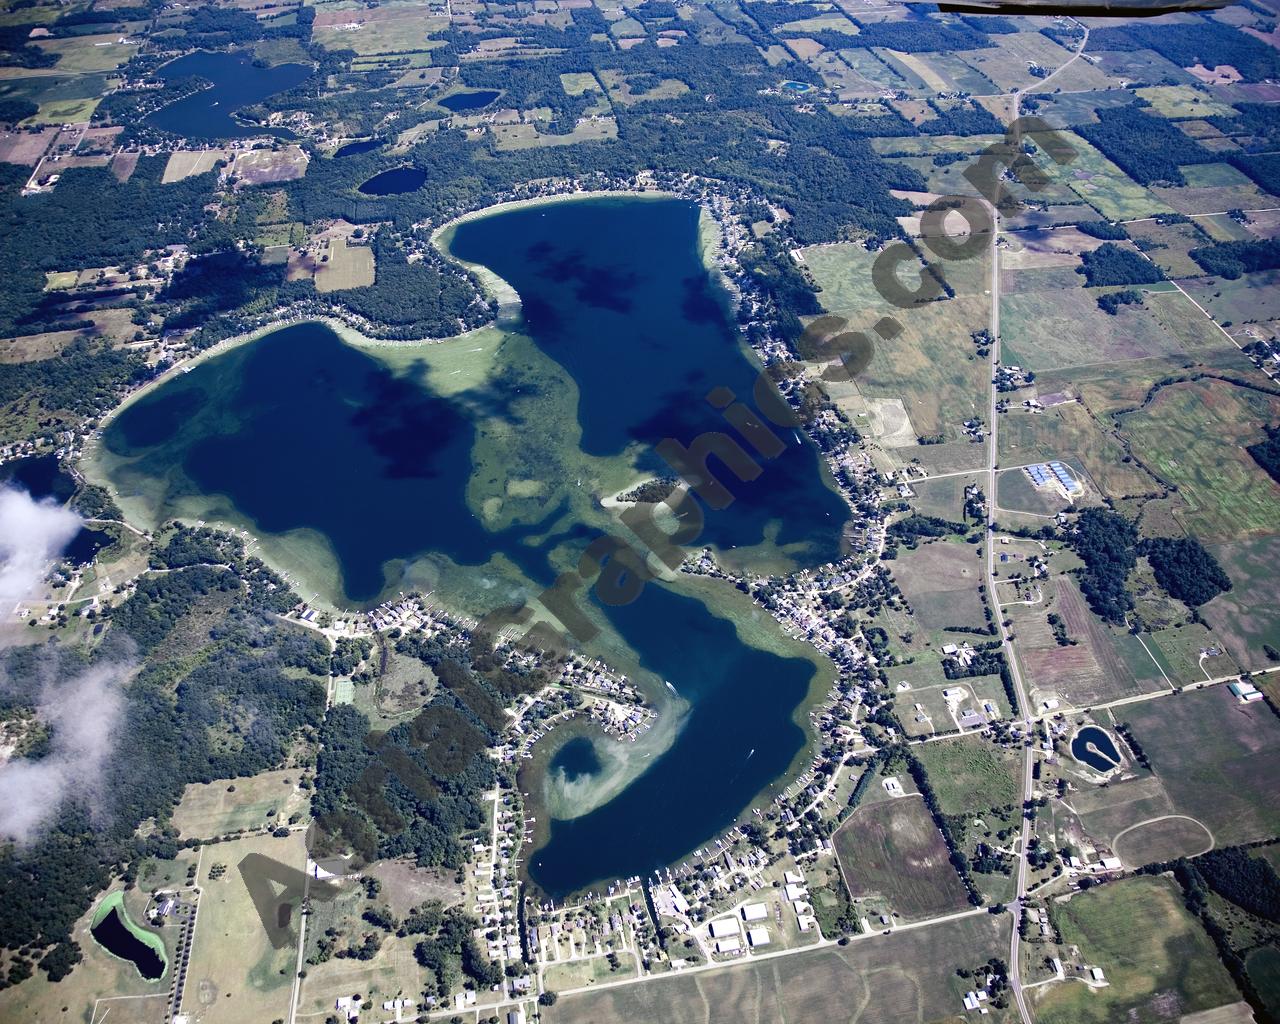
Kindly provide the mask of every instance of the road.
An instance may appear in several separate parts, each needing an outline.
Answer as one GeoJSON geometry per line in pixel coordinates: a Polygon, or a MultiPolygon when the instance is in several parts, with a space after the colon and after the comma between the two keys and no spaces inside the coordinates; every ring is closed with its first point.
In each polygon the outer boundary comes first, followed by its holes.
{"type": "MultiPolygon", "coordinates": [[[[999,630],[1001,646],[1019,704],[1021,724],[1028,734],[1022,768],[1022,797],[1024,804],[1031,799],[1033,790],[1034,743],[1030,734],[1034,726],[1033,716],[1011,641],[1001,613],[997,591],[995,546],[992,542],[996,531],[997,493],[999,454],[998,392],[994,383],[1001,353],[1000,312],[1000,262],[999,255],[1000,217],[998,208],[991,203],[992,226],[990,256],[991,267],[990,374],[988,422],[987,501],[986,586],[999,630]]],[[[1009,984],[1023,1024],[1034,1024],[1022,986],[1019,949],[1022,901],[1027,891],[1027,850],[1032,830],[1032,821],[1024,814],[1018,850],[1015,898],[1010,904],[1012,919],[1009,958],[1009,984]]],[[[1061,72],[1079,59],[1088,42],[1089,29],[1082,25],[1083,35],[1071,58],[1046,77],[1012,94],[1011,116],[1015,122],[1019,118],[1022,99],[1027,92],[1042,91],[1061,72]]]]}

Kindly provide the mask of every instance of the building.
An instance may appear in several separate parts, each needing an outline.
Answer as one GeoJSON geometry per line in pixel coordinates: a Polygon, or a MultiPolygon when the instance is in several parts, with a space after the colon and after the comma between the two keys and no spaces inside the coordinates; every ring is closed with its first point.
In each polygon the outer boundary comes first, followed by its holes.
{"type": "Polygon", "coordinates": [[[767,929],[763,927],[757,927],[749,930],[747,936],[749,945],[753,948],[758,948],[770,944],[770,938],[767,929]]]}
{"type": "Polygon", "coordinates": [[[761,921],[766,919],[768,914],[767,906],[763,903],[745,904],[741,909],[741,914],[744,921],[749,922],[761,921]]]}
{"type": "Polygon", "coordinates": [[[722,954],[727,953],[734,953],[740,951],[741,947],[741,942],[739,936],[735,935],[717,941],[715,945],[715,951],[722,954]]]}
{"type": "Polygon", "coordinates": [[[790,883],[785,886],[786,899],[791,902],[802,901],[807,897],[807,890],[803,885],[790,883]]]}
{"type": "Polygon", "coordinates": [[[721,919],[712,922],[710,926],[710,934],[712,938],[718,939],[730,936],[738,937],[739,931],[737,922],[731,919],[721,919]]]}
{"type": "Polygon", "coordinates": [[[506,1016],[506,1024],[525,1024],[526,1019],[525,1014],[522,1008],[518,1008],[508,1012],[506,1016]]]}
{"type": "Polygon", "coordinates": [[[1263,699],[1263,695],[1252,683],[1241,680],[1229,684],[1230,691],[1238,698],[1241,703],[1249,703],[1259,701],[1263,699]]]}

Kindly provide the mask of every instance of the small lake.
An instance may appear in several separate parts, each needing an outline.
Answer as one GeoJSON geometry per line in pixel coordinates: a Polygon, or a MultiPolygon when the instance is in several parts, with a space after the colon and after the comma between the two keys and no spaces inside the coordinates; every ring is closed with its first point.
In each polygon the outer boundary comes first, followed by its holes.
{"type": "Polygon", "coordinates": [[[163,943],[158,936],[148,932],[153,942],[144,941],[123,917],[123,903],[117,900],[111,908],[91,929],[91,934],[95,941],[114,956],[134,964],[142,978],[148,981],[158,981],[164,976],[167,966],[163,951],[163,943]]]}
{"type": "Polygon", "coordinates": [[[311,67],[303,64],[285,64],[269,67],[256,66],[249,57],[241,53],[200,51],[179,58],[156,70],[155,75],[168,81],[194,76],[211,82],[212,86],[155,111],[145,119],[145,123],[168,132],[194,139],[233,139],[267,134],[292,138],[292,133],[285,130],[244,125],[233,119],[232,113],[301,84],[311,73],[311,67]]]}
{"type": "Polygon", "coordinates": [[[481,109],[489,105],[501,95],[497,90],[481,90],[481,91],[458,93],[443,98],[436,101],[437,105],[456,113],[481,109]]]}
{"type": "Polygon", "coordinates": [[[347,157],[377,150],[385,145],[385,140],[376,138],[347,143],[332,154],[335,159],[347,157]]]}
{"type": "Polygon", "coordinates": [[[1078,761],[1103,774],[1107,773],[1119,766],[1122,760],[1120,753],[1110,735],[1099,727],[1090,725],[1080,729],[1071,742],[1070,749],[1072,756],[1078,761]]]}
{"type": "Polygon", "coordinates": [[[382,172],[359,185],[357,190],[365,195],[382,196],[401,194],[417,190],[424,184],[427,178],[426,172],[416,167],[401,167],[382,172]]]}

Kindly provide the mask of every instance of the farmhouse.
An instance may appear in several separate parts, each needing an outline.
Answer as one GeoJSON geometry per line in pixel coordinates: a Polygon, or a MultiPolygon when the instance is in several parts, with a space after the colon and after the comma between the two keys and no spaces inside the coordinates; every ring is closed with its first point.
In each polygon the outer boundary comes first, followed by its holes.
{"type": "Polygon", "coordinates": [[[1261,692],[1251,683],[1241,680],[1229,684],[1229,689],[1232,694],[1236,696],[1241,703],[1249,703],[1261,700],[1263,696],[1261,692]]]}

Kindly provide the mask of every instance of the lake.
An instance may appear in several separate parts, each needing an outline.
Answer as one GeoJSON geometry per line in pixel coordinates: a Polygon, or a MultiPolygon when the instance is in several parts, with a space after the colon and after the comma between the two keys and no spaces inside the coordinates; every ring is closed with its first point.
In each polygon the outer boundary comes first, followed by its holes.
{"type": "Polygon", "coordinates": [[[1078,761],[1103,774],[1108,773],[1120,765],[1121,756],[1114,742],[1109,734],[1097,726],[1088,725],[1080,729],[1072,740],[1070,746],[1071,755],[1078,761]]]}
{"type": "Polygon", "coordinates": [[[401,167],[382,172],[367,180],[358,186],[358,191],[365,195],[382,196],[400,194],[417,190],[425,183],[427,176],[425,171],[415,167],[401,167]]]}
{"type": "MultiPolygon", "coordinates": [[[[706,430],[732,430],[701,397],[718,384],[750,397],[757,372],[711,289],[698,252],[698,207],[681,201],[590,200],[514,210],[462,224],[451,238],[452,252],[498,272],[520,292],[524,317],[507,331],[440,345],[373,348],[349,346],[324,324],[306,323],[283,328],[176,375],[123,410],[103,431],[103,468],[126,507],[146,507],[148,519],[179,515],[243,523],[290,558],[295,537],[315,537],[338,569],[341,602],[366,605],[413,583],[405,574],[423,558],[438,559],[469,581],[519,578],[522,596],[532,598],[604,531],[623,533],[584,482],[664,470],[651,447],[666,436],[688,444],[706,430]],[[529,420],[525,407],[553,411],[564,423],[529,420]]],[[[550,822],[544,845],[528,859],[530,877],[555,897],[616,877],[647,872],[683,856],[730,823],[787,769],[806,743],[794,716],[815,682],[818,663],[784,638],[771,619],[730,587],[680,582],[672,586],[650,583],[632,604],[605,608],[584,588],[581,598],[604,632],[596,647],[640,674],[659,707],[685,709],[671,744],[635,769],[632,781],[584,815],[550,822]],[[664,680],[683,700],[673,704],[664,680]]],[[[809,443],[787,431],[785,450],[749,485],[730,477],[736,500],[724,510],[707,509],[700,544],[711,543],[743,557],[813,564],[839,556],[846,511],[809,443]]],[[[600,770],[596,753],[570,741],[557,754],[556,775],[591,781],[600,770]]],[[[506,602],[508,592],[495,590],[467,612],[481,614],[506,602]]]]}
{"type": "Polygon", "coordinates": [[[487,106],[499,97],[500,93],[495,90],[481,90],[481,91],[457,93],[443,98],[436,101],[437,105],[456,113],[460,112],[478,110],[487,106]]]}
{"type": "MultiPolygon", "coordinates": [[[[9,484],[27,491],[37,501],[48,500],[61,505],[67,503],[76,491],[76,480],[63,470],[55,454],[22,457],[0,465],[0,484],[9,484]]],[[[63,558],[78,565],[90,563],[98,552],[113,541],[112,535],[83,526],[63,551],[63,558]]]]}
{"type": "Polygon", "coordinates": [[[213,86],[161,108],[147,117],[145,123],[168,132],[194,139],[227,139],[266,135],[293,138],[292,133],[282,129],[242,125],[231,116],[234,112],[259,102],[277,93],[296,87],[310,75],[312,68],[302,64],[285,64],[269,67],[257,66],[243,53],[198,51],[179,58],[157,69],[155,75],[167,81],[193,76],[210,81],[213,86]]]}
{"type": "Polygon", "coordinates": [[[373,151],[385,145],[385,140],[376,138],[352,142],[342,146],[333,153],[333,158],[341,158],[373,151]]]}

